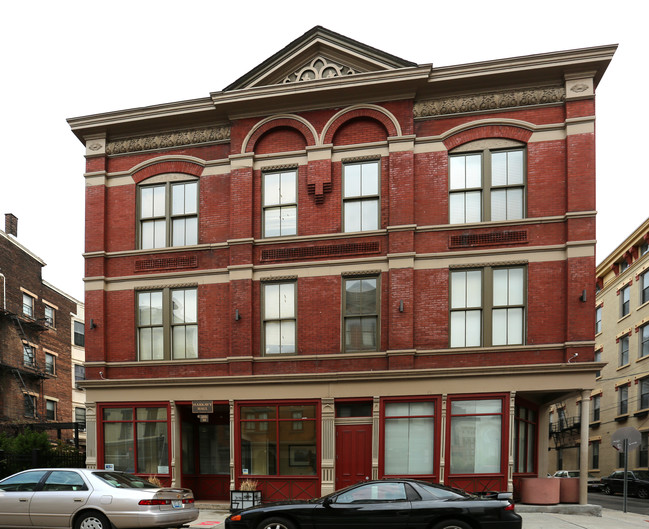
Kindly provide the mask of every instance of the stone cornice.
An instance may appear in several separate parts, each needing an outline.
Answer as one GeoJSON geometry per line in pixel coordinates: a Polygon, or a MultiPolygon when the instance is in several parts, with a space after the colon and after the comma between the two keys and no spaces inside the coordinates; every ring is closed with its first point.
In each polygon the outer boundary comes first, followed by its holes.
{"type": "MultiPolygon", "coordinates": [[[[263,375],[196,377],[186,377],[139,379],[87,380],[82,383],[85,388],[100,388],[115,387],[174,386],[223,385],[227,386],[253,384],[285,384],[292,381],[303,383],[314,383],[350,381],[408,380],[427,379],[442,379],[451,377],[520,376],[527,374],[563,374],[569,373],[594,374],[602,364],[589,362],[579,362],[572,364],[567,363],[468,367],[454,368],[374,371],[370,372],[294,373],[263,375]]],[[[132,362],[110,363],[96,362],[86,363],[86,367],[139,367],[150,364],[149,362],[132,362]]],[[[212,359],[191,363],[215,364],[224,362],[212,359]]],[[[302,357],[292,355],[285,360],[294,361],[302,357]]],[[[262,361],[269,360],[264,357],[244,360],[262,361]]],[[[349,355],[326,355],[329,357],[344,356],[349,359],[349,355]]],[[[152,364],[159,365],[160,361],[152,364]]],[[[308,355],[311,360],[313,355],[308,355]]]]}
{"type": "Polygon", "coordinates": [[[229,141],[230,137],[230,125],[219,126],[175,131],[164,133],[120,139],[107,142],[106,147],[106,155],[115,155],[180,147],[229,141]]]}
{"type": "Polygon", "coordinates": [[[417,101],[414,106],[414,118],[420,118],[476,112],[481,112],[520,107],[563,103],[566,97],[565,87],[561,86],[545,86],[547,87],[530,88],[514,90],[504,90],[479,93],[417,101]]]}

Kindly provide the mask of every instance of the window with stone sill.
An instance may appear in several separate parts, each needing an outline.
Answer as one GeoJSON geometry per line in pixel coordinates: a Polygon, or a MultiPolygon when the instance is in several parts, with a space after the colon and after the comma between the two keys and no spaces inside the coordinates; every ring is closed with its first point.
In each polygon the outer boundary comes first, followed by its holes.
{"type": "Polygon", "coordinates": [[[630,285],[626,285],[620,289],[619,293],[620,299],[620,317],[623,317],[629,314],[630,310],[630,285]]]}
{"type": "Polygon", "coordinates": [[[262,182],[263,195],[262,199],[263,209],[263,237],[275,237],[293,235],[297,235],[297,170],[263,173],[262,182]]]}
{"type": "Polygon", "coordinates": [[[139,247],[143,249],[150,249],[194,245],[198,243],[198,181],[186,182],[170,181],[164,183],[152,185],[143,185],[139,187],[139,202],[138,206],[139,218],[139,247]]]}
{"type": "Polygon", "coordinates": [[[639,336],[639,357],[642,358],[649,356],[649,322],[640,328],[638,332],[639,336]]]}
{"type": "Polygon", "coordinates": [[[590,422],[596,422],[600,421],[600,414],[601,398],[601,394],[592,397],[592,421],[590,422]]]}
{"type": "Polygon", "coordinates": [[[456,149],[449,155],[449,223],[455,224],[522,219],[525,215],[525,172],[526,161],[524,146],[516,142],[505,140],[479,140],[456,149]]]}
{"type": "Polygon", "coordinates": [[[639,410],[644,410],[649,409],[649,377],[647,377],[642,379],[638,382],[640,398],[639,399],[639,410]]]}
{"type": "Polygon", "coordinates": [[[380,160],[366,161],[343,164],[343,232],[353,232],[375,230],[380,227],[379,215],[380,193],[380,160]]]}
{"type": "Polygon", "coordinates": [[[50,353],[45,353],[45,370],[47,374],[54,375],[56,374],[56,356],[50,353]]]}
{"type": "Polygon", "coordinates": [[[22,311],[23,315],[30,318],[34,318],[34,305],[35,301],[33,297],[27,294],[23,293],[22,311]]]}
{"type": "Polygon", "coordinates": [[[641,305],[649,301],[649,270],[645,272],[640,276],[640,299],[641,305]]]}
{"type": "Polygon", "coordinates": [[[379,289],[380,281],[378,277],[352,277],[343,279],[343,322],[344,352],[361,351],[377,351],[379,347],[379,289]]]}
{"type": "Polygon", "coordinates": [[[24,393],[24,416],[32,418],[36,416],[37,404],[37,400],[36,396],[30,394],[24,393]]]}
{"type": "Polygon", "coordinates": [[[604,307],[600,306],[596,308],[596,319],[595,330],[595,334],[598,334],[602,332],[602,310],[603,308],[604,307]]]}
{"type": "Polygon", "coordinates": [[[295,354],[296,350],[296,300],[297,290],[295,281],[288,282],[270,282],[263,285],[262,289],[263,302],[262,306],[263,350],[265,355],[295,354]]]}
{"type": "Polygon", "coordinates": [[[50,421],[55,421],[57,417],[57,405],[56,401],[46,399],[46,419],[50,421]]]}
{"type": "Polygon", "coordinates": [[[625,366],[625,365],[629,364],[629,344],[630,340],[628,335],[625,335],[619,338],[619,367],[625,366]]]}
{"type": "Polygon", "coordinates": [[[181,288],[175,289],[165,288],[160,290],[142,291],[137,293],[137,319],[138,357],[139,361],[174,359],[181,359],[198,358],[197,288],[181,288]]]}
{"type": "Polygon", "coordinates": [[[23,343],[23,361],[25,366],[30,367],[35,367],[35,348],[29,344],[23,343]]]}
{"type": "Polygon", "coordinates": [[[628,414],[628,386],[627,384],[617,387],[618,393],[618,416],[620,416],[628,414]]]}
{"type": "Polygon", "coordinates": [[[44,308],[44,314],[45,324],[50,327],[55,327],[55,309],[49,305],[45,305],[44,308]]]}
{"type": "Polygon", "coordinates": [[[524,344],[526,304],[526,267],[516,266],[514,267],[486,267],[481,269],[451,270],[450,279],[450,347],[468,347],[524,344]]]}

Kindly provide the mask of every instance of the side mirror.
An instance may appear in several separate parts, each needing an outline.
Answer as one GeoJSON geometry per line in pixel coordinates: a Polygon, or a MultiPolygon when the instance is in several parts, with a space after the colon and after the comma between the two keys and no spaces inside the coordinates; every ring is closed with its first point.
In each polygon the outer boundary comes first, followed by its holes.
{"type": "Polygon", "coordinates": [[[330,506],[334,501],[332,497],[328,497],[324,499],[323,504],[323,505],[325,508],[330,506]]]}

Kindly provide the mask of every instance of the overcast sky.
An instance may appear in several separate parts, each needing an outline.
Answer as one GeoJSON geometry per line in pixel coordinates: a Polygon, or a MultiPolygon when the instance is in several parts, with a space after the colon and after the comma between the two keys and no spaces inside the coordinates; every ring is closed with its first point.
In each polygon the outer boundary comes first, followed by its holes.
{"type": "Polygon", "coordinates": [[[230,2],[221,1],[109,0],[5,1],[0,8],[0,37],[3,77],[0,90],[4,102],[0,123],[1,144],[0,229],[4,229],[4,213],[18,216],[18,240],[47,263],[42,278],[83,301],[84,148],[71,132],[65,118],[203,97],[223,88],[317,24],[415,63],[443,66],[547,52],[618,43],[618,50],[597,91],[597,126],[598,233],[597,263],[603,259],[649,216],[647,205],[648,171],[642,162],[646,150],[649,115],[647,100],[649,33],[646,26],[649,3],[643,0],[590,1],[416,1],[262,1],[230,2]]]}

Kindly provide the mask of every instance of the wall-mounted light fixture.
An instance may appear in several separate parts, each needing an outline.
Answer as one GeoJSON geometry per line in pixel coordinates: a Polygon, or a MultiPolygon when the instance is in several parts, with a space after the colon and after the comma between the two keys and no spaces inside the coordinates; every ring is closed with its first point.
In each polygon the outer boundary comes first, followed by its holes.
{"type": "Polygon", "coordinates": [[[399,305],[399,312],[404,312],[404,304],[403,300],[400,300],[399,305]]]}
{"type": "Polygon", "coordinates": [[[240,314],[238,309],[235,309],[235,315],[234,317],[235,321],[239,321],[241,318],[240,314]]]}
{"type": "Polygon", "coordinates": [[[581,302],[586,302],[587,300],[587,293],[586,289],[583,289],[580,298],[579,298],[581,302]]]}
{"type": "Polygon", "coordinates": [[[91,319],[90,322],[90,329],[94,329],[97,328],[97,324],[94,321],[94,319],[91,319]]]}

